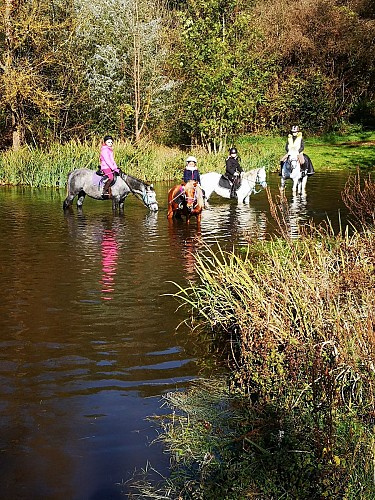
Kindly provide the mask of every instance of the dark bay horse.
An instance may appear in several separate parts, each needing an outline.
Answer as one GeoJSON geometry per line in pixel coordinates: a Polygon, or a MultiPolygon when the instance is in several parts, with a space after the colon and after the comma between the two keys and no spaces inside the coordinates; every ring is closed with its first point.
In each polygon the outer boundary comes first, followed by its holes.
{"type": "Polygon", "coordinates": [[[180,184],[173,187],[169,190],[168,197],[168,210],[167,217],[168,219],[177,218],[181,218],[182,214],[186,218],[186,222],[189,223],[191,217],[194,216],[197,218],[197,223],[200,224],[201,220],[201,215],[204,205],[203,195],[201,187],[194,181],[190,181],[185,184],[180,184]]]}
{"type": "MultiPolygon", "coordinates": [[[[65,210],[71,206],[75,197],[78,196],[77,201],[77,207],[81,209],[86,195],[92,198],[99,200],[108,199],[108,197],[103,197],[103,176],[99,176],[95,171],[85,168],[72,171],[68,174],[67,185],[67,196],[63,203],[63,209],[65,210]]],[[[145,206],[154,212],[158,211],[158,204],[156,200],[156,194],[152,184],[148,184],[121,171],[111,188],[112,209],[115,210],[123,211],[125,198],[130,194],[133,194],[143,202],[145,206]]]]}

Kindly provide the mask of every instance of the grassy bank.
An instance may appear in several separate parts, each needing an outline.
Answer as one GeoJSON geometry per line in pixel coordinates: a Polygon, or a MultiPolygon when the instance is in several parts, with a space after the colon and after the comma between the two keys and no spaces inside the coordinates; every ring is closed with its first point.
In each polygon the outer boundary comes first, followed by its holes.
{"type": "Polygon", "coordinates": [[[172,456],[172,475],[156,487],[144,482],[136,491],[135,498],[228,499],[238,500],[246,498],[319,500],[324,498],[369,500],[375,498],[375,275],[374,184],[370,180],[364,185],[356,181],[347,187],[346,201],[372,200],[372,212],[356,203],[352,208],[353,222],[359,229],[335,235],[328,227],[309,227],[299,240],[288,239],[282,216],[285,208],[270,201],[275,220],[280,226],[280,237],[267,241],[253,241],[240,253],[207,250],[196,258],[198,280],[186,288],[179,287],[176,297],[187,309],[194,335],[211,345],[211,352],[216,352],[217,361],[227,368],[228,376],[223,379],[197,382],[186,393],[170,393],[164,398],[172,413],[163,419],[161,439],[172,456]]]}
{"type": "MultiPolygon", "coordinates": [[[[0,185],[27,185],[35,187],[65,187],[67,175],[71,170],[78,168],[97,168],[101,142],[82,143],[73,141],[64,145],[55,144],[48,151],[26,147],[17,152],[8,151],[0,155],[0,185]]],[[[375,168],[375,132],[364,133],[342,136],[330,136],[318,138],[306,137],[306,152],[311,158],[317,171],[333,169],[370,169],[375,168]]],[[[180,180],[187,152],[176,148],[169,148],[145,141],[137,147],[129,142],[115,144],[114,151],[117,163],[127,173],[151,182],[175,179],[180,180]]],[[[252,136],[239,139],[237,144],[242,160],[242,164],[245,170],[265,166],[268,171],[277,171],[279,159],[283,154],[285,145],[285,137],[276,137],[252,136]]],[[[226,152],[219,154],[207,153],[202,149],[196,148],[188,152],[198,157],[198,165],[201,173],[212,171],[224,171],[226,152]]]]}

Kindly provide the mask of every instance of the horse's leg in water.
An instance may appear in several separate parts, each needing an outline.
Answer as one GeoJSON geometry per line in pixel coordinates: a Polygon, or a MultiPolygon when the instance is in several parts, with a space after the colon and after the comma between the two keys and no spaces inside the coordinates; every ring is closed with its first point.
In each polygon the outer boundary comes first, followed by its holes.
{"type": "Polygon", "coordinates": [[[77,206],[78,208],[82,208],[82,207],[86,194],[84,191],[80,191],[78,194],[77,202],[77,206]]]}
{"type": "Polygon", "coordinates": [[[120,197],[119,202],[119,212],[122,213],[124,212],[124,204],[126,197],[127,196],[122,196],[124,197],[120,197]]]}
{"type": "Polygon", "coordinates": [[[250,201],[250,193],[249,193],[241,200],[240,196],[239,198],[238,196],[238,203],[242,202],[241,201],[245,204],[249,205],[250,201]]]}
{"type": "Polygon", "coordinates": [[[120,197],[116,196],[115,195],[112,199],[112,210],[115,211],[119,210],[120,206],[120,197]]]}
{"type": "Polygon", "coordinates": [[[75,195],[69,194],[66,198],[63,203],[63,209],[65,210],[72,206],[72,205],[75,195]]]}
{"type": "Polygon", "coordinates": [[[305,174],[301,181],[301,194],[305,194],[306,192],[306,187],[308,176],[306,175],[305,174]]]}

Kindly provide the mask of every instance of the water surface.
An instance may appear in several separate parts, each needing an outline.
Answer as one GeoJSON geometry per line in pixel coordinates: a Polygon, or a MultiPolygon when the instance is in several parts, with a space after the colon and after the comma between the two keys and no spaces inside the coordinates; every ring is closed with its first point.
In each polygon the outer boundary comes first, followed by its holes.
{"type": "MultiPolygon", "coordinates": [[[[219,243],[228,248],[247,242],[249,238],[267,238],[273,230],[265,191],[254,195],[248,208],[213,196],[208,210],[203,213],[201,230],[198,234],[195,219],[189,226],[179,221],[168,223],[166,217],[168,184],[155,184],[161,211],[153,215],[134,197],[127,198],[124,216],[112,214],[111,203],[86,199],[82,213],[75,208],[67,214],[62,211],[63,191],[2,187],[0,191],[1,269],[0,309],[0,440],[1,460],[0,497],[6,499],[103,499],[118,498],[128,489],[123,484],[148,462],[162,473],[167,473],[169,459],[159,445],[149,445],[157,433],[146,417],[168,410],[159,406],[162,393],[187,387],[190,381],[202,374],[199,363],[200,351],[193,338],[184,327],[175,330],[185,317],[170,294],[177,290],[172,282],[183,285],[195,277],[193,255],[206,244],[213,245],[219,243]]],[[[343,173],[317,174],[309,180],[307,197],[293,199],[289,185],[286,192],[292,216],[291,233],[297,235],[297,221],[323,221],[328,214],[336,228],[346,216],[340,193],[347,180],[343,173]]],[[[273,174],[269,179],[272,193],[276,194],[279,178],[273,174]]]]}

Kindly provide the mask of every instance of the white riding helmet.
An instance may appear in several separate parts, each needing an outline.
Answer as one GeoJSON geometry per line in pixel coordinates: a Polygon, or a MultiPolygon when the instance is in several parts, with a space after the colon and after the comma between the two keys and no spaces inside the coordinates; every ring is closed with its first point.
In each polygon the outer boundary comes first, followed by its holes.
{"type": "Polygon", "coordinates": [[[291,132],[294,133],[298,133],[299,131],[299,127],[297,126],[292,126],[291,128],[291,132]]]}
{"type": "Polygon", "coordinates": [[[190,162],[195,162],[193,163],[197,164],[197,160],[196,157],[192,156],[188,156],[190,157],[187,157],[186,162],[186,164],[190,162]]]}

